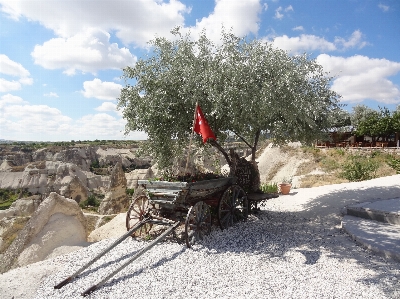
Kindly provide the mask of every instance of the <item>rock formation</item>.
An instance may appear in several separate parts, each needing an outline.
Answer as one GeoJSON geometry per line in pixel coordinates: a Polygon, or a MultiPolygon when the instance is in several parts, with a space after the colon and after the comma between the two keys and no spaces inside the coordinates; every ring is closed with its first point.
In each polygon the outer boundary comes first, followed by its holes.
{"type": "Polygon", "coordinates": [[[113,169],[110,176],[110,184],[107,192],[105,196],[100,205],[99,212],[101,214],[105,214],[107,215],[120,213],[127,209],[129,204],[129,200],[127,194],[126,195],[127,181],[121,163],[118,162],[113,169]]]}
{"type": "Polygon", "coordinates": [[[76,249],[87,244],[86,220],[76,201],[64,197],[52,192],[39,206],[25,226],[19,233],[17,237],[4,253],[0,262],[0,273],[6,272],[10,269],[43,260],[52,255],[53,251],[60,246],[69,246],[73,249],[76,249]]]}
{"type": "Polygon", "coordinates": [[[39,195],[35,195],[25,198],[23,198],[19,199],[12,204],[8,209],[4,210],[0,210],[0,221],[2,218],[9,217],[17,217],[30,216],[36,210],[40,203],[40,199],[41,199],[39,195]]]}
{"type": "Polygon", "coordinates": [[[64,190],[74,177],[78,176],[82,184],[89,190],[96,190],[101,193],[107,189],[109,182],[109,178],[107,170],[94,174],[91,166],[93,163],[111,170],[114,165],[119,162],[125,170],[131,170],[148,169],[151,165],[151,161],[148,157],[140,158],[136,157],[136,148],[110,148],[98,146],[76,147],[67,148],[63,147],[52,147],[35,150],[31,149],[27,150],[19,147],[6,147],[0,147],[0,188],[7,189],[16,189],[21,188],[26,189],[34,194],[48,194],[52,191],[60,193],[62,188],[64,190]]]}
{"type": "Polygon", "coordinates": [[[104,176],[96,175],[90,172],[83,171],[76,165],[71,163],[48,161],[43,161],[39,162],[33,162],[27,165],[24,170],[19,172],[9,171],[0,171],[0,188],[7,189],[25,189],[34,194],[48,194],[52,191],[58,192],[62,189],[67,187],[75,177],[78,177],[83,187],[90,189],[105,189],[108,185],[108,176],[104,176]]]}
{"type": "MultiPolygon", "coordinates": [[[[112,220],[98,227],[89,234],[88,239],[89,242],[96,242],[109,238],[118,238],[125,234],[127,230],[125,225],[126,213],[121,213],[117,215],[112,219],[112,220]]],[[[109,216],[102,216],[105,217],[111,217],[109,216]]]]}
{"type": "Polygon", "coordinates": [[[142,180],[154,177],[154,174],[151,167],[147,169],[137,169],[130,172],[126,174],[127,184],[127,188],[132,189],[136,189],[138,186],[138,180],[142,180]]]}
{"type": "Polygon", "coordinates": [[[89,193],[88,189],[82,182],[77,175],[73,177],[69,177],[70,180],[68,184],[60,189],[60,194],[65,197],[70,198],[76,201],[78,204],[86,200],[87,200],[89,193]]]}

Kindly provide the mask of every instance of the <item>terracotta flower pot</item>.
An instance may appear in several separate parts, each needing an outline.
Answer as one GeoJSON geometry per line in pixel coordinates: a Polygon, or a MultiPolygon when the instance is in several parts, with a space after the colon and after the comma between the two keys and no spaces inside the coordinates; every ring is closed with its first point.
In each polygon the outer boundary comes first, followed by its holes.
{"type": "Polygon", "coordinates": [[[284,195],[290,194],[289,193],[291,188],[291,184],[286,183],[282,183],[280,184],[279,185],[281,194],[284,195]]]}

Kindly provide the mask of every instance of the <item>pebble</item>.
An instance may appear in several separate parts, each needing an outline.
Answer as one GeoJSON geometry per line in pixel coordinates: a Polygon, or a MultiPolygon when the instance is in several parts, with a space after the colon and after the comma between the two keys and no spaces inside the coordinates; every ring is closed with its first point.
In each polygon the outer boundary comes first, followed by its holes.
{"type": "MultiPolygon", "coordinates": [[[[247,222],[237,224],[223,231],[216,227],[205,240],[189,249],[173,240],[165,241],[159,244],[132,263],[91,294],[88,298],[201,298],[370,298],[376,299],[391,298],[400,298],[400,264],[374,255],[357,245],[339,228],[330,225],[299,217],[294,213],[262,210],[256,215],[251,215],[247,222]]],[[[104,240],[60,258],[53,259],[55,263],[61,263],[63,270],[45,279],[37,291],[35,298],[39,299],[52,298],[82,298],[81,293],[91,286],[97,283],[148,243],[129,238],[94,264],[71,283],[58,290],[54,286],[73,273],[116,239],[104,240]]]]}

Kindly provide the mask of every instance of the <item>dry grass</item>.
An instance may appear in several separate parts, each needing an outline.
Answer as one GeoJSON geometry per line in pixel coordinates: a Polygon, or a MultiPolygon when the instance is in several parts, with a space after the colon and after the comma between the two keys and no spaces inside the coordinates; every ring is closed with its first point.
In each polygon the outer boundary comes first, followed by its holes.
{"type": "Polygon", "coordinates": [[[278,172],[285,164],[283,161],[281,161],[279,162],[273,166],[269,172],[267,177],[266,178],[266,182],[271,181],[278,172]]]}
{"type": "Polygon", "coordinates": [[[18,235],[18,234],[24,227],[30,218],[31,217],[17,217],[13,222],[10,228],[4,232],[2,236],[3,242],[1,245],[0,250],[0,254],[5,252],[18,235]]]}
{"type": "Polygon", "coordinates": [[[307,175],[301,179],[300,188],[309,188],[333,184],[338,184],[346,182],[348,182],[347,180],[340,178],[333,174],[318,174],[314,175],[307,175]]]}
{"type": "Polygon", "coordinates": [[[307,175],[313,171],[317,169],[318,169],[319,165],[314,161],[310,160],[309,162],[302,163],[298,168],[295,175],[297,176],[306,175],[307,175]]]}
{"type": "Polygon", "coordinates": [[[373,160],[377,162],[379,166],[375,173],[375,177],[382,177],[396,174],[395,170],[390,167],[386,162],[389,154],[378,150],[372,151],[355,151],[347,149],[321,149],[308,147],[300,148],[304,158],[305,156],[311,161],[301,164],[297,171],[296,175],[301,176],[299,175],[305,176],[301,179],[300,186],[302,188],[307,188],[339,183],[348,182],[348,180],[341,178],[340,174],[342,171],[342,166],[348,159],[352,155],[360,155],[373,160]],[[325,172],[325,174],[318,174],[312,175],[308,174],[317,169],[319,169],[325,172]]]}
{"type": "Polygon", "coordinates": [[[259,158],[264,151],[270,143],[269,141],[262,141],[259,146],[256,152],[256,159],[259,158]]]}

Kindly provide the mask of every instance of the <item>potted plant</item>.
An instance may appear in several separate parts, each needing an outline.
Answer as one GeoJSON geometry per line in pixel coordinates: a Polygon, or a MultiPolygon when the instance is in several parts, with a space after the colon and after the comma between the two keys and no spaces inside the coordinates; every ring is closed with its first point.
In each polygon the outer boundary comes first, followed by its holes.
{"type": "Polygon", "coordinates": [[[280,191],[282,195],[286,195],[289,194],[291,187],[292,177],[288,177],[290,178],[283,178],[282,182],[279,185],[280,191]]]}

